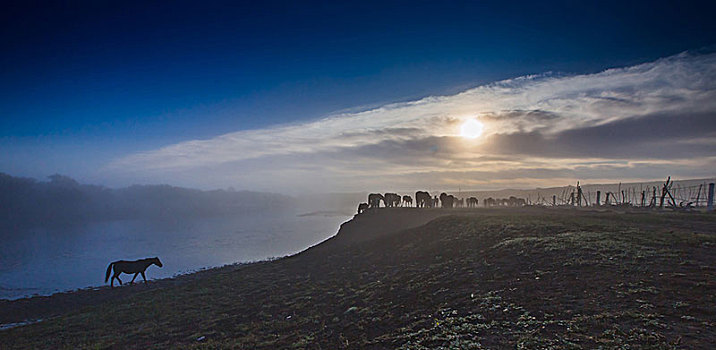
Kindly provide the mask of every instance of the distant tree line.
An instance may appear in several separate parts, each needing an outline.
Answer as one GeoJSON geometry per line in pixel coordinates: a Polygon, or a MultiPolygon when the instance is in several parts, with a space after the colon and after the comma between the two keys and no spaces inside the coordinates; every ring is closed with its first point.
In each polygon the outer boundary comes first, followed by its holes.
{"type": "Polygon", "coordinates": [[[81,184],[69,177],[61,175],[52,175],[46,183],[29,178],[14,177],[0,172],[0,227],[39,226],[49,224],[70,224],[86,222],[125,219],[153,219],[190,218],[226,216],[270,210],[288,209],[292,204],[292,198],[284,195],[257,192],[224,190],[204,191],[165,185],[134,185],[126,188],[114,189],[101,186],[81,184]]]}

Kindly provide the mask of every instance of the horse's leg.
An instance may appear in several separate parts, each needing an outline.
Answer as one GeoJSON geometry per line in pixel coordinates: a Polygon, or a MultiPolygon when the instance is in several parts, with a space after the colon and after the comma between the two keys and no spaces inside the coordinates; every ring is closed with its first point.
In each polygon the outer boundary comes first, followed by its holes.
{"type": "Polygon", "coordinates": [[[135,274],[132,279],[130,283],[131,284],[133,284],[136,278],[139,274],[140,273],[135,273],[135,274]]]}
{"type": "Polygon", "coordinates": [[[144,280],[146,286],[147,282],[146,277],[144,271],[142,271],[141,274],[144,280]]]}
{"type": "Polygon", "coordinates": [[[119,276],[121,273],[122,272],[115,274],[113,278],[114,279],[115,277],[118,281],[121,287],[122,284],[123,285],[122,281],[119,276]]]}

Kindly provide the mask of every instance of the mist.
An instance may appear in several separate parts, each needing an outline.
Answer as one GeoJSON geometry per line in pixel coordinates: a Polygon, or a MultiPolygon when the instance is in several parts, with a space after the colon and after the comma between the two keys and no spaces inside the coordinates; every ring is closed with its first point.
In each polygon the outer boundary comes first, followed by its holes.
{"type": "Polygon", "coordinates": [[[91,222],[134,219],[139,220],[184,220],[200,218],[240,216],[260,212],[284,212],[295,209],[296,201],[291,197],[279,194],[244,191],[222,190],[204,191],[165,185],[135,185],[124,188],[114,189],[96,185],[81,184],[70,177],[56,174],[48,177],[48,181],[40,181],[30,178],[14,177],[0,172],[0,221],[4,227],[21,227],[78,224],[91,222]]]}
{"type": "Polygon", "coordinates": [[[319,243],[336,233],[341,223],[350,219],[358,199],[353,195],[308,195],[293,197],[281,194],[234,190],[230,189],[205,191],[164,185],[137,185],[116,189],[80,183],[68,176],[54,175],[43,181],[0,173],[0,236],[3,240],[0,250],[0,299],[14,299],[38,294],[45,295],[78,288],[97,287],[103,285],[103,271],[109,262],[119,260],[133,260],[157,256],[164,262],[164,267],[149,272],[148,279],[167,278],[205,268],[262,260],[293,254],[319,243]]]}

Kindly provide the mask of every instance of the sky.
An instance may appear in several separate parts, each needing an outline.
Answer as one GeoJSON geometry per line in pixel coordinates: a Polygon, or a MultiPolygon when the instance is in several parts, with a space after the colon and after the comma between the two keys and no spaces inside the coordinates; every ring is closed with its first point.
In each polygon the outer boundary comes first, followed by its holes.
{"type": "Polygon", "coordinates": [[[0,13],[0,172],[41,179],[56,173],[111,187],[162,183],[208,189],[228,187],[288,193],[385,190],[525,188],[573,183],[654,180],[670,175],[683,178],[713,177],[716,163],[716,23],[710,18],[716,7],[712,2],[575,2],[571,1],[519,2],[362,2],[355,4],[332,2],[124,2],[116,4],[89,2],[17,2],[0,13]],[[475,118],[485,125],[483,136],[469,140],[458,135],[461,123],[475,118]]]}

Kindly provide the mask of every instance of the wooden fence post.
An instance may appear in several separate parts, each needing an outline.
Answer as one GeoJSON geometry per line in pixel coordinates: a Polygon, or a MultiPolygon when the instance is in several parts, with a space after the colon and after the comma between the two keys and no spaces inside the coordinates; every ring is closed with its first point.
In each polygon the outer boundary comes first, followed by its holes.
{"type": "Polygon", "coordinates": [[[642,191],[641,194],[641,207],[644,207],[645,205],[645,201],[646,191],[642,191]]]}
{"type": "Polygon", "coordinates": [[[707,199],[707,210],[711,211],[712,209],[713,211],[714,193],[714,188],[715,184],[710,182],[709,187],[707,199]]]}
{"type": "Polygon", "coordinates": [[[698,207],[699,205],[701,192],[702,190],[703,184],[700,184],[699,187],[697,194],[696,203],[696,205],[694,206],[698,207]]]}
{"type": "Polygon", "coordinates": [[[596,204],[598,206],[602,205],[601,204],[601,191],[597,191],[596,204]]]}
{"type": "Polygon", "coordinates": [[[665,198],[668,192],[668,188],[670,184],[670,176],[669,176],[664,184],[662,188],[662,193],[660,198],[659,207],[662,208],[663,208],[665,198]]]}

